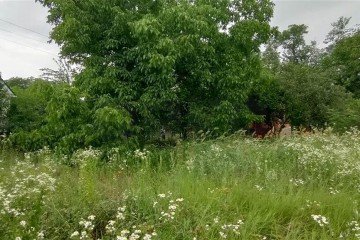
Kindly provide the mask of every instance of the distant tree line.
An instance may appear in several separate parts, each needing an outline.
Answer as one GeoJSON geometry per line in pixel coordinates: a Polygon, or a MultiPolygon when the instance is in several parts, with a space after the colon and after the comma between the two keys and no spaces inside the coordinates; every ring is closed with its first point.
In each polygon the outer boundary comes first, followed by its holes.
{"type": "Polygon", "coordinates": [[[340,17],[337,22],[332,24],[333,29],[328,34],[325,41],[326,47],[322,49],[318,48],[316,41],[306,44],[305,37],[307,30],[307,25],[291,25],[285,30],[274,35],[267,44],[265,50],[262,54],[263,72],[266,84],[259,84],[254,94],[257,101],[257,108],[263,108],[273,113],[283,112],[294,126],[310,126],[319,127],[332,126],[340,131],[353,126],[358,126],[360,122],[355,120],[359,115],[359,107],[360,73],[359,63],[360,55],[360,32],[358,27],[347,28],[350,18],[340,17]],[[264,90],[264,86],[271,86],[264,90]]]}

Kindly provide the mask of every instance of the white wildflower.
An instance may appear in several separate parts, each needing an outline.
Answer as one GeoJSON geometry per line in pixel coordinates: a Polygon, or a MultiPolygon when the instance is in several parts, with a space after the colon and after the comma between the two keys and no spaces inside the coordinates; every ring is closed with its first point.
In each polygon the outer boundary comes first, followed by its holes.
{"type": "Polygon", "coordinates": [[[167,197],[166,196],[166,194],[159,194],[158,197],[163,198],[167,197]]]}
{"type": "Polygon", "coordinates": [[[37,235],[38,239],[44,239],[45,234],[43,233],[45,232],[41,231],[40,232],[39,231],[37,235]]]}
{"type": "Polygon", "coordinates": [[[79,232],[77,231],[76,231],[72,233],[70,237],[71,238],[78,236],[79,236],[79,232]]]}
{"type": "Polygon", "coordinates": [[[322,227],[329,224],[329,222],[326,217],[319,215],[311,215],[311,216],[314,220],[315,221],[322,227]]]}
{"type": "Polygon", "coordinates": [[[226,239],[227,237],[227,235],[223,232],[219,232],[221,238],[226,239]]]}
{"type": "Polygon", "coordinates": [[[151,240],[152,239],[152,235],[150,234],[145,234],[143,238],[143,240],[151,240]]]}

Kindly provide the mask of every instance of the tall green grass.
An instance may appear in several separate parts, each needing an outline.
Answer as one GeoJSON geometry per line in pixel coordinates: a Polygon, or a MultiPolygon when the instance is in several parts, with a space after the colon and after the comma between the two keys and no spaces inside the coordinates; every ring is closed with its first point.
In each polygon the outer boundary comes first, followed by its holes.
{"type": "Polygon", "coordinates": [[[71,239],[98,239],[266,239],[360,239],[359,215],[360,185],[360,133],[355,130],[341,135],[326,132],[310,136],[281,139],[255,140],[235,135],[227,138],[204,142],[186,142],[174,148],[162,149],[151,148],[125,152],[114,149],[106,153],[107,159],[103,158],[104,154],[94,149],[80,150],[71,157],[56,155],[46,149],[25,155],[3,150],[0,155],[0,197],[2,204],[0,208],[0,236],[5,239],[71,239]]]}

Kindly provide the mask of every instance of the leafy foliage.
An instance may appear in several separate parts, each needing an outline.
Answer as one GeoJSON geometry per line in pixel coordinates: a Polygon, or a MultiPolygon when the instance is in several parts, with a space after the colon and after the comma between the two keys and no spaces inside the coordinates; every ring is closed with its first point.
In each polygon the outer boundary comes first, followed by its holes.
{"type": "Polygon", "coordinates": [[[332,54],[330,57],[331,65],[335,70],[338,83],[345,87],[348,91],[353,93],[356,98],[360,98],[360,33],[358,33],[342,40],[335,46],[332,54]]]}
{"type": "Polygon", "coordinates": [[[291,121],[296,126],[303,125],[310,126],[310,125],[322,127],[329,122],[328,110],[342,104],[346,99],[350,97],[341,86],[336,85],[334,80],[331,76],[329,71],[325,71],[320,68],[305,65],[289,64],[284,66],[279,76],[280,85],[285,93],[286,105],[286,112],[291,121]]]}
{"type": "Polygon", "coordinates": [[[330,25],[333,27],[332,29],[328,34],[324,42],[326,44],[328,44],[327,48],[326,48],[328,52],[332,52],[332,51],[336,44],[337,44],[342,40],[346,38],[350,37],[359,30],[359,26],[356,26],[352,28],[349,28],[348,26],[351,20],[351,17],[346,17],[342,16],[335,22],[330,25]]]}
{"type": "MultiPolygon", "coordinates": [[[[219,133],[236,130],[247,124],[250,113],[246,106],[247,96],[252,86],[252,81],[259,77],[260,71],[259,46],[269,38],[271,31],[269,23],[274,5],[269,1],[232,1],[228,0],[186,1],[161,0],[155,1],[105,1],[101,0],[76,2],[70,1],[42,0],[38,2],[50,8],[49,22],[55,25],[51,36],[61,47],[62,55],[83,66],[83,70],[76,78],[75,85],[81,92],[86,93],[91,115],[100,117],[101,121],[95,117],[89,124],[97,125],[110,120],[118,132],[122,128],[122,135],[130,129],[131,135],[139,136],[144,140],[149,139],[163,126],[186,136],[188,130],[207,130],[218,129],[219,133]],[[117,123],[104,117],[108,114],[119,119],[117,123]]],[[[98,136],[95,141],[113,141],[114,135],[108,139],[98,136]]]]}
{"type": "Polygon", "coordinates": [[[360,100],[358,99],[348,99],[345,103],[340,105],[335,108],[329,110],[330,120],[330,121],[334,126],[335,129],[341,132],[348,130],[353,127],[360,127],[360,121],[359,117],[360,109],[360,100]]]}
{"type": "MultiPolygon", "coordinates": [[[[269,42],[262,56],[265,68],[268,69],[268,79],[272,79],[272,88],[262,93],[261,89],[267,89],[264,81],[254,90],[258,93],[258,101],[256,109],[261,110],[266,117],[279,116],[281,112],[286,113],[286,118],[289,119],[294,126],[314,126],[321,127],[335,119],[329,115],[329,109],[332,109],[332,116],[339,108],[339,112],[344,107],[351,98],[350,94],[346,94],[345,88],[338,85],[339,81],[335,78],[339,73],[333,70],[338,67],[340,63],[331,62],[334,66],[328,63],[331,58],[326,55],[326,51],[317,47],[315,41],[308,45],[305,40],[305,36],[307,29],[307,25],[290,25],[288,29],[277,35],[269,42]],[[282,59],[280,59],[279,48],[283,50],[282,55],[282,59]]],[[[328,34],[334,38],[334,33],[328,34]]]]}
{"type": "Polygon", "coordinates": [[[336,123],[340,126],[357,125],[356,121],[340,121],[340,113],[356,116],[357,104],[345,90],[359,97],[359,34],[347,28],[349,18],[341,18],[335,23],[326,40],[332,48],[320,49],[314,41],[309,44],[305,41],[306,25],[290,25],[288,29],[282,32],[270,27],[269,22],[273,12],[273,4],[269,1],[212,0],[186,1],[161,0],[153,1],[129,1],[114,0],[74,1],[38,0],[49,9],[48,21],[53,24],[52,39],[61,46],[62,59],[70,60],[58,62],[59,70],[43,69],[48,84],[41,80],[13,78],[8,82],[18,91],[19,98],[12,104],[10,129],[15,133],[11,139],[14,144],[26,150],[40,148],[45,145],[69,153],[89,146],[109,148],[133,142],[142,144],[152,142],[163,129],[186,139],[189,133],[203,131],[217,136],[246,127],[253,121],[270,121],[275,117],[287,117],[294,126],[307,125],[324,126],[328,123],[336,123]],[[72,83],[72,64],[78,64],[81,68],[72,83]],[[259,48],[263,43],[267,43],[265,51],[261,54],[259,48]]]}
{"type": "Polygon", "coordinates": [[[249,96],[248,105],[250,110],[259,117],[252,120],[257,121],[270,123],[275,118],[279,118],[283,119],[285,117],[286,109],[287,102],[285,98],[285,93],[283,88],[280,83],[278,77],[273,73],[274,69],[267,70],[265,67],[262,72],[261,77],[255,83],[249,96]]]}
{"type": "Polygon", "coordinates": [[[23,85],[12,87],[17,97],[12,100],[9,112],[9,128],[11,132],[14,132],[22,130],[25,131],[30,131],[35,129],[39,129],[44,123],[45,117],[45,110],[48,102],[51,98],[53,93],[53,88],[52,84],[43,80],[38,79],[31,82],[28,88],[22,89],[23,85]]]}
{"type": "Polygon", "coordinates": [[[78,89],[68,86],[63,86],[63,88],[59,89],[54,97],[52,98],[47,107],[47,123],[43,129],[43,130],[48,136],[48,143],[50,147],[54,148],[58,147],[63,149],[66,152],[72,151],[85,146],[86,138],[88,130],[92,126],[87,126],[86,123],[90,116],[86,101],[82,101],[82,95],[78,89]]]}
{"type": "Polygon", "coordinates": [[[25,89],[29,87],[34,81],[40,80],[42,79],[32,78],[34,77],[24,78],[18,77],[14,77],[12,78],[11,78],[6,81],[7,85],[11,88],[16,88],[25,89]]]}
{"type": "Polygon", "coordinates": [[[61,87],[61,85],[56,84],[39,79],[25,79],[17,78],[8,81],[14,86],[13,89],[17,96],[18,97],[12,99],[8,115],[9,122],[8,129],[12,134],[10,137],[11,142],[13,146],[24,151],[34,150],[39,149],[49,144],[46,140],[48,137],[48,133],[43,132],[43,126],[47,123],[46,120],[47,113],[46,109],[49,102],[56,93],[57,89],[61,87]]]}
{"type": "Polygon", "coordinates": [[[273,74],[274,73],[278,72],[280,68],[281,64],[281,59],[280,55],[279,50],[278,50],[281,44],[278,38],[280,37],[276,36],[269,40],[269,41],[266,45],[266,47],[264,51],[262,53],[262,61],[265,68],[271,70],[273,74]]]}
{"type": "Polygon", "coordinates": [[[307,26],[303,24],[299,25],[290,25],[288,29],[283,32],[281,36],[282,42],[282,46],[284,49],[283,57],[285,61],[288,61],[294,63],[299,63],[303,62],[307,60],[307,46],[304,37],[304,35],[308,33],[307,26]]]}
{"type": "Polygon", "coordinates": [[[305,40],[305,36],[308,32],[308,26],[303,24],[299,25],[294,24],[289,26],[287,30],[283,31],[280,36],[281,45],[284,50],[282,57],[284,61],[297,64],[307,64],[316,65],[319,61],[321,57],[322,53],[317,47],[316,41],[312,41],[310,45],[307,44],[305,40]]]}
{"type": "Polygon", "coordinates": [[[325,43],[336,43],[345,37],[348,31],[347,29],[347,25],[348,25],[351,19],[350,17],[346,17],[342,16],[335,22],[331,24],[333,28],[328,34],[324,42],[325,43]]]}

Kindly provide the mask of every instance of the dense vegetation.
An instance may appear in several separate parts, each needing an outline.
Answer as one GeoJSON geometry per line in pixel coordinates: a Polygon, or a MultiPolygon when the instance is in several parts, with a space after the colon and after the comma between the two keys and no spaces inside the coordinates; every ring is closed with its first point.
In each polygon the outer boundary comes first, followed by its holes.
{"type": "Polygon", "coordinates": [[[270,27],[269,22],[273,13],[273,4],[269,1],[211,1],[175,1],[169,0],[149,1],[73,1],[39,0],[41,4],[49,8],[48,21],[53,24],[52,39],[61,46],[62,60],[58,61],[59,70],[44,69],[43,80],[14,78],[7,81],[18,96],[12,102],[5,128],[6,132],[11,132],[12,145],[22,150],[36,150],[46,146],[67,154],[88,146],[110,148],[120,145],[141,146],[158,141],[161,129],[178,138],[185,139],[201,130],[214,138],[245,129],[253,122],[270,121],[275,117],[289,121],[295,127],[312,127],[322,128],[330,125],[341,132],[360,123],[357,118],[359,111],[359,33],[357,28],[351,29],[347,28],[350,18],[341,17],[338,21],[332,24],[333,28],[326,38],[327,47],[320,50],[315,42],[306,43],[307,25],[291,25],[283,31],[270,27]],[[80,66],[76,74],[70,63],[80,66]],[[261,45],[265,46],[265,50],[260,52],[261,45]]]}
{"type": "Polygon", "coordinates": [[[204,239],[338,239],[359,239],[359,187],[360,179],[359,158],[360,132],[354,131],[339,135],[329,132],[308,136],[272,141],[249,140],[241,135],[236,135],[215,141],[185,143],[172,149],[162,150],[152,148],[121,153],[117,147],[107,152],[111,161],[104,165],[100,152],[94,149],[79,150],[73,156],[55,155],[46,148],[34,153],[26,154],[24,158],[16,153],[4,151],[0,153],[0,198],[1,202],[0,231],[3,239],[175,239],[183,240],[204,239]]]}
{"type": "Polygon", "coordinates": [[[306,43],[307,25],[291,25],[283,31],[269,25],[275,5],[269,0],[158,0],[154,1],[102,0],[82,1],[36,0],[49,9],[48,21],[54,26],[50,37],[62,47],[58,70],[44,69],[41,78],[12,78],[5,82],[17,96],[12,99],[0,88],[0,235],[2,239],[30,240],[37,239],[101,239],[105,240],[166,239],[360,239],[359,195],[360,173],[359,161],[360,133],[356,127],[360,127],[360,32],[358,28],[347,28],[351,18],[340,17],[325,40],[326,46],[321,50],[316,42],[306,43]],[[246,136],[246,131],[253,122],[271,122],[275,117],[290,122],[294,130],[298,128],[319,129],[315,134],[258,140],[246,136]]]}

